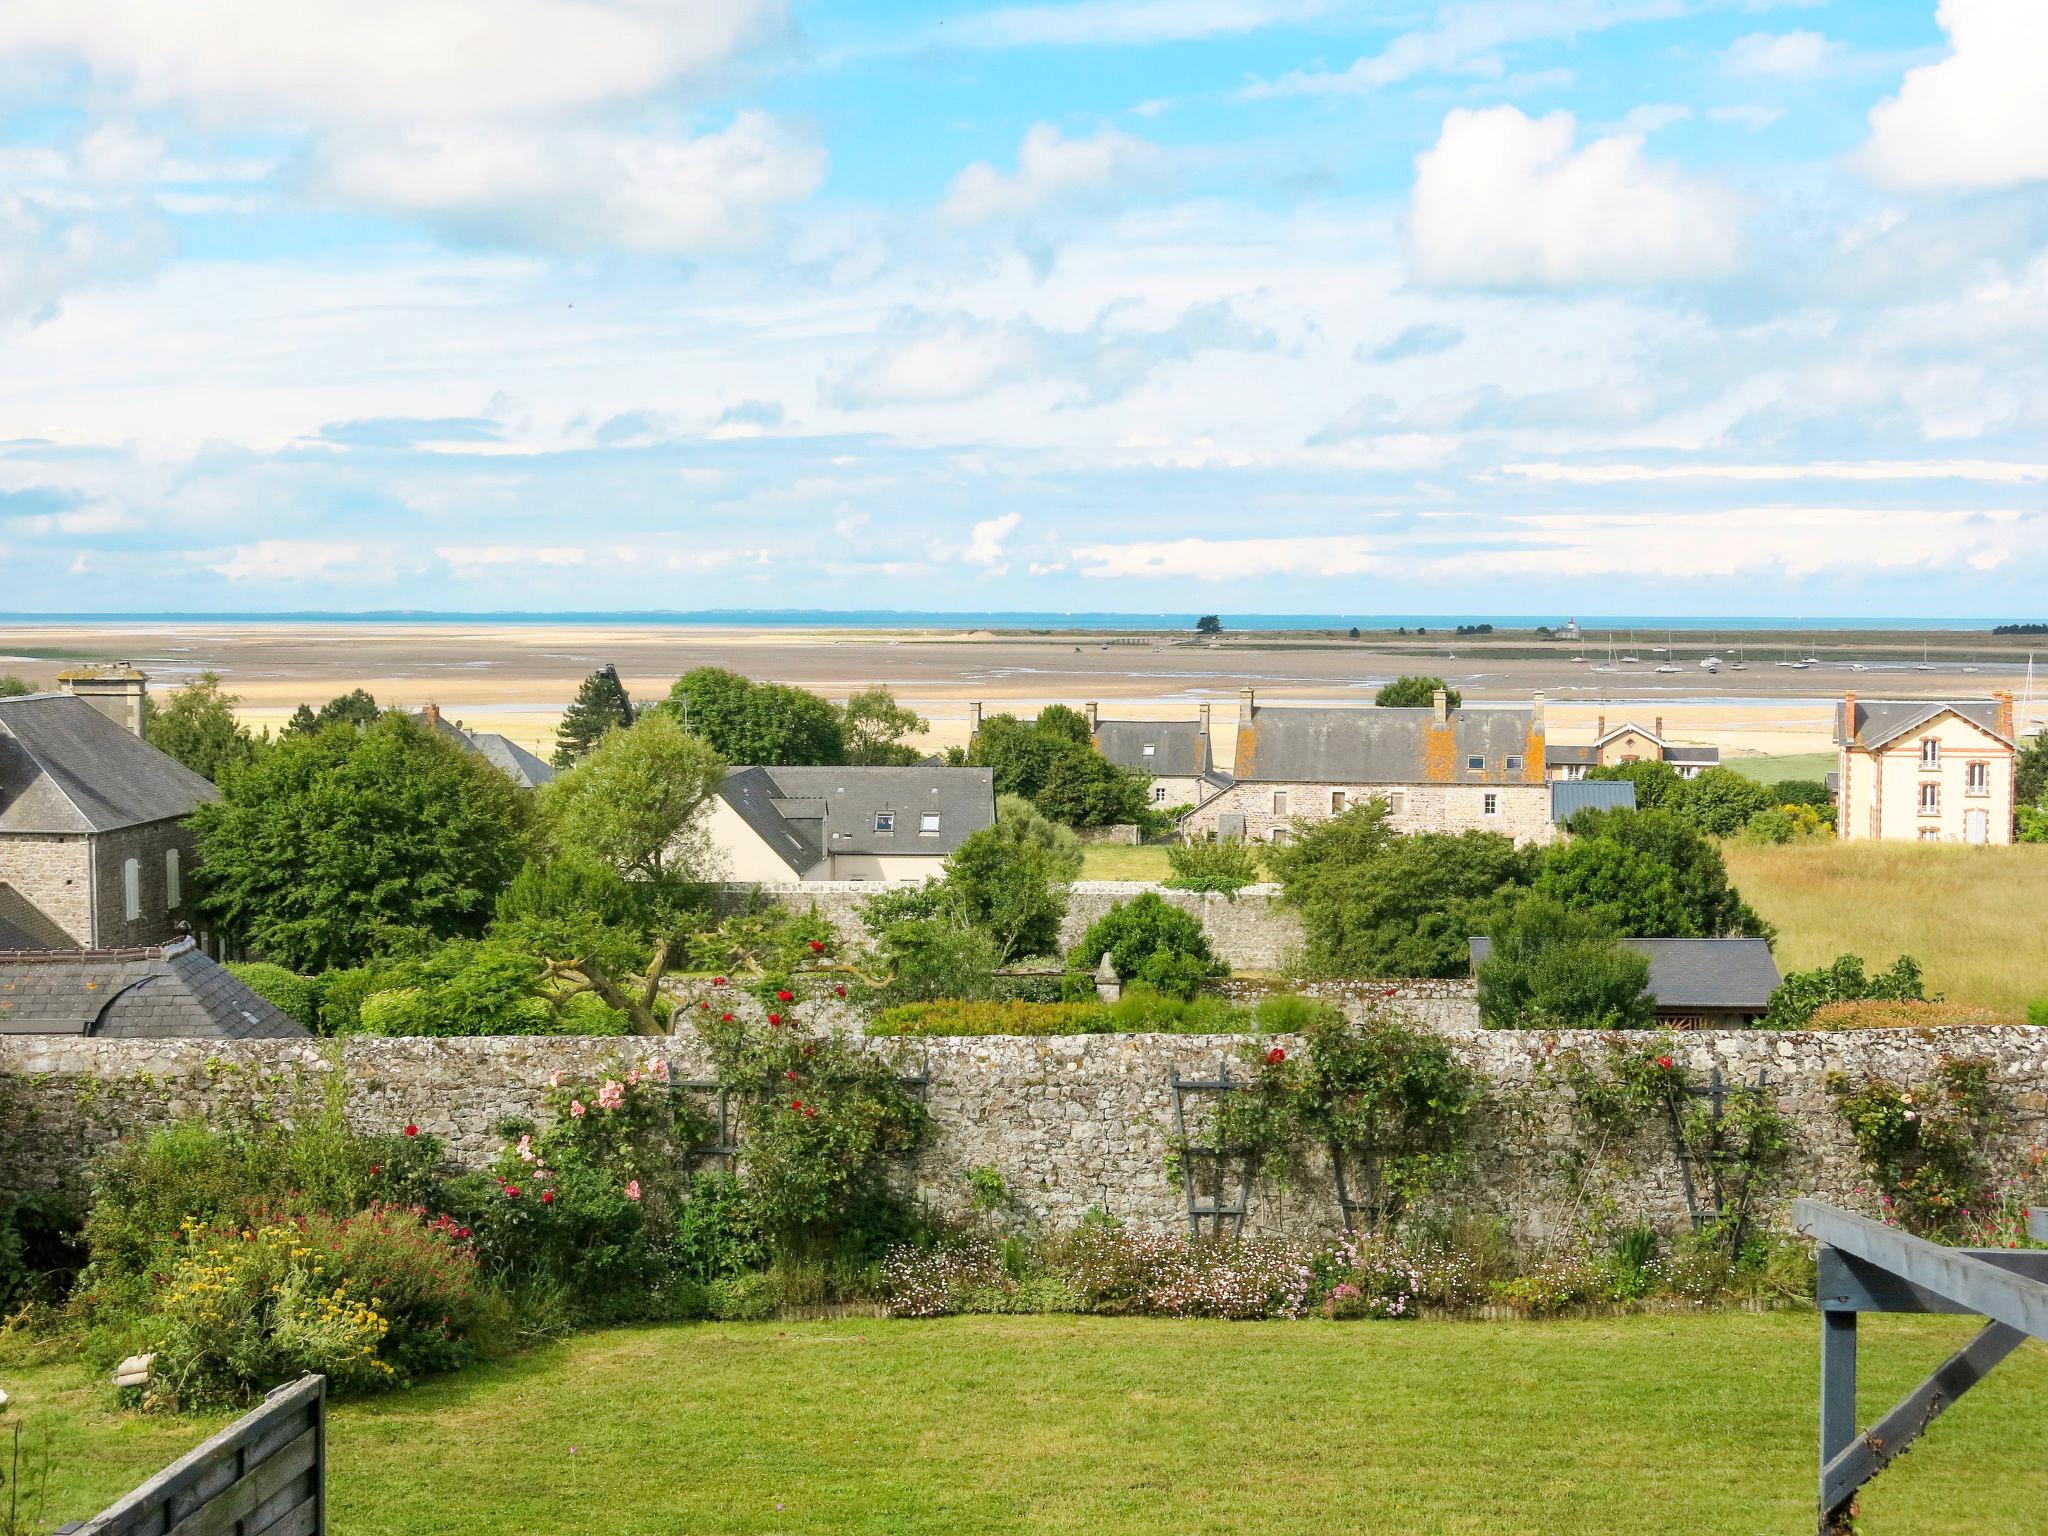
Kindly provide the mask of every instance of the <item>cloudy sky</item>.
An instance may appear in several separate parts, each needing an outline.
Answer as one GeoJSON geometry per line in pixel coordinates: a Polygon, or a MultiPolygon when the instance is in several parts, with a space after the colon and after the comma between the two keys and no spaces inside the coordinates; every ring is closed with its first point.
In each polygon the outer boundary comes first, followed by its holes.
{"type": "Polygon", "coordinates": [[[835,607],[1350,612],[1809,614],[2048,618],[2048,9],[2042,0],[1071,0],[1019,5],[845,0],[5,0],[0,41],[0,610],[835,607]]]}

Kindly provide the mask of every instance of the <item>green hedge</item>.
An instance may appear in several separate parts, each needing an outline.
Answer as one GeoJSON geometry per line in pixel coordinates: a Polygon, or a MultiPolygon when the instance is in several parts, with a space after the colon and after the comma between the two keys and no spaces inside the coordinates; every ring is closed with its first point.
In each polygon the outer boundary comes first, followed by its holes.
{"type": "Polygon", "coordinates": [[[870,1035],[926,1037],[1000,1035],[1035,1037],[1089,1034],[1148,1033],[1227,1034],[1248,1032],[1293,1033],[1338,1013],[1332,1006],[1293,994],[1277,994],[1249,1008],[1210,996],[1188,1001],[1135,989],[1113,1004],[1061,1002],[1055,1003],[948,1000],[903,1005],[878,1014],[867,1027],[870,1035]]]}

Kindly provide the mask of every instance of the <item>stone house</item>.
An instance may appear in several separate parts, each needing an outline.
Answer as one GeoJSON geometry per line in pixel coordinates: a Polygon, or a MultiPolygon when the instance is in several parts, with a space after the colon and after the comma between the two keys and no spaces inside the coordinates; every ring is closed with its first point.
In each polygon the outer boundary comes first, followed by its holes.
{"type": "Polygon", "coordinates": [[[939,876],[945,859],[973,832],[993,825],[996,819],[992,769],[921,765],[910,767],[746,767],[731,769],[706,811],[704,825],[723,879],[740,882],[879,880],[914,881],[939,876]]]}
{"type": "Polygon", "coordinates": [[[1610,767],[1637,761],[1664,761],[1683,779],[1693,779],[1707,768],[1720,766],[1719,746],[1684,746],[1669,742],[1664,735],[1664,717],[1657,715],[1649,729],[1629,720],[1609,730],[1605,714],[1598,717],[1594,743],[1583,745],[1552,744],[1546,748],[1546,773],[1554,780],[1569,781],[1583,779],[1590,767],[1610,767]]]}
{"type": "Polygon", "coordinates": [[[1285,842],[1295,820],[1322,821],[1374,797],[1388,803],[1390,825],[1400,832],[1498,831],[1524,843],[1547,843],[1555,837],[1550,786],[1546,779],[1543,707],[1450,710],[1442,690],[1428,708],[1278,708],[1257,706],[1252,688],[1241,689],[1233,784],[1205,798],[1181,823],[1188,838],[1285,842]]]}
{"type": "Polygon", "coordinates": [[[8,906],[27,905],[44,921],[38,926],[15,911],[14,928],[47,937],[53,928],[80,947],[106,949],[165,943],[176,935],[196,845],[183,822],[197,806],[218,797],[213,785],[141,739],[145,677],[125,667],[105,673],[63,675],[64,692],[0,699],[0,880],[11,893],[8,906]]]}
{"type": "Polygon", "coordinates": [[[1837,836],[1843,840],[1946,842],[1972,844],[2009,844],[2014,840],[2016,744],[2011,693],[2004,691],[1985,701],[1870,701],[1848,692],[1836,709],[1837,836]]]}
{"type": "Polygon", "coordinates": [[[1095,701],[1084,705],[1094,747],[1110,762],[1149,780],[1148,799],[1155,808],[1195,805],[1232,783],[1231,775],[1215,768],[1211,742],[1211,705],[1202,702],[1195,721],[1130,721],[1101,719],[1095,701]]]}
{"type": "MultiPolygon", "coordinates": [[[[1624,938],[1621,944],[1649,960],[1649,989],[1660,1026],[1677,1029],[1743,1028],[1763,1017],[1781,978],[1768,942],[1762,938],[1624,938]]],[[[1491,954],[1492,940],[1475,936],[1468,941],[1471,974],[1476,978],[1480,966],[1491,954]]]]}

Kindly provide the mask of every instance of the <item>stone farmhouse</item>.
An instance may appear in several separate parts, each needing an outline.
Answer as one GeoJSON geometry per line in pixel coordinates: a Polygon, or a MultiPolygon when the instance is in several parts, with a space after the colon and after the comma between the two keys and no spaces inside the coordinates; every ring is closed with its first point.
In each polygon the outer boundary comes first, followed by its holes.
{"type": "Polygon", "coordinates": [[[95,950],[164,944],[176,937],[195,844],[182,822],[199,805],[217,798],[214,786],[141,739],[147,678],[130,667],[63,674],[63,691],[0,699],[0,892],[0,915],[11,929],[3,942],[29,948],[49,948],[53,942],[95,950]]]}
{"type": "Polygon", "coordinates": [[[437,704],[429,703],[413,715],[421,723],[470,752],[479,755],[521,787],[534,789],[554,779],[556,771],[550,764],[501,734],[469,731],[459,722],[445,719],[437,704]]]}
{"type": "Polygon", "coordinates": [[[1639,761],[1661,761],[1672,767],[1681,778],[1692,779],[1708,768],[1720,766],[1719,746],[1684,746],[1671,743],[1664,736],[1664,718],[1657,715],[1649,729],[1628,720],[1609,730],[1605,714],[1598,717],[1594,742],[1584,745],[1551,745],[1546,748],[1545,767],[1550,779],[1568,781],[1582,779],[1592,767],[1609,767],[1639,761]]]}
{"type": "Polygon", "coordinates": [[[1149,780],[1149,798],[1154,807],[1193,806],[1231,784],[1233,776],[1216,768],[1211,745],[1211,705],[1200,703],[1195,721],[1125,721],[1100,719],[1098,704],[1089,701],[1084,707],[1094,746],[1110,762],[1149,780]]]}
{"type": "Polygon", "coordinates": [[[969,834],[993,825],[996,819],[992,769],[920,765],[912,767],[741,767],[730,771],[709,806],[704,825],[725,879],[740,882],[922,880],[940,875],[943,863],[969,834]]]}
{"type": "Polygon", "coordinates": [[[2015,834],[2015,744],[2012,694],[2003,692],[1981,701],[1874,701],[1848,693],[1836,709],[1837,835],[1844,840],[1951,842],[1970,844],[2011,844],[2015,834]]]}
{"type": "Polygon", "coordinates": [[[1241,689],[1233,784],[1204,799],[1181,823],[1184,834],[1193,839],[1241,839],[1253,842],[1285,842],[1296,819],[1324,820],[1372,798],[1387,801],[1392,827],[1403,832],[1499,831],[1521,842],[1547,843],[1555,837],[1551,787],[1545,777],[1544,713],[1540,703],[1528,708],[1450,709],[1442,690],[1428,708],[1278,708],[1257,706],[1252,688],[1241,689]]]}

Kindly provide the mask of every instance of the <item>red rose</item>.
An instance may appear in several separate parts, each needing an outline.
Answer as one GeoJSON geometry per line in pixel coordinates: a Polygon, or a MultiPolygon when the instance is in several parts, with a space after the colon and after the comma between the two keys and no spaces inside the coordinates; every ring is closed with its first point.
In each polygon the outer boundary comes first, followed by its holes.
{"type": "Polygon", "coordinates": [[[778,1002],[786,1003],[794,1001],[794,997],[792,992],[787,990],[778,989],[775,995],[778,1002]]]}
{"type": "Polygon", "coordinates": [[[1286,1055],[1283,1049],[1276,1046],[1267,1053],[1265,1060],[1270,1065],[1278,1065],[1286,1060],[1286,1055]]]}
{"type": "Polygon", "coordinates": [[[837,984],[834,989],[835,993],[838,997],[843,998],[847,995],[847,987],[843,984],[837,984]]]}
{"type": "Polygon", "coordinates": [[[790,1081],[796,1081],[798,1078],[798,1073],[793,1069],[788,1069],[785,1073],[785,1078],[790,1081]]]}
{"type": "Polygon", "coordinates": [[[466,1239],[471,1236],[471,1229],[467,1227],[462,1227],[457,1230],[456,1237],[466,1239]]]}
{"type": "Polygon", "coordinates": [[[804,1109],[800,1100],[792,1100],[789,1106],[792,1112],[800,1112],[804,1109]]]}
{"type": "Polygon", "coordinates": [[[520,1197],[521,1192],[518,1186],[509,1184],[505,1186],[505,1193],[507,1197],[515,1199],[520,1197]]]}
{"type": "Polygon", "coordinates": [[[721,1022],[731,1023],[735,1017],[729,1012],[721,1015],[721,1022]]]}
{"type": "Polygon", "coordinates": [[[702,1000],[699,1005],[701,1011],[708,1011],[710,1006],[707,1000],[702,1000]]]}
{"type": "Polygon", "coordinates": [[[416,1137],[418,1134],[418,1127],[414,1124],[408,1124],[404,1129],[404,1135],[408,1137],[416,1137]]]}
{"type": "Polygon", "coordinates": [[[803,1111],[805,1118],[816,1118],[816,1109],[807,1106],[803,1111]]]}
{"type": "Polygon", "coordinates": [[[371,1165],[369,1169],[369,1174],[374,1177],[381,1173],[381,1165],[371,1165]]]}
{"type": "Polygon", "coordinates": [[[811,940],[808,946],[812,953],[822,953],[825,946],[821,941],[811,940]]]}
{"type": "Polygon", "coordinates": [[[1673,1066],[1672,1058],[1666,1055],[1657,1058],[1656,1064],[1661,1070],[1670,1071],[1673,1066]]]}
{"type": "Polygon", "coordinates": [[[782,1021],[780,1013],[770,1013],[767,1017],[767,1022],[772,1026],[779,1027],[782,1021]]]}
{"type": "Polygon", "coordinates": [[[712,986],[724,986],[726,983],[726,978],[722,976],[713,977],[712,986]]]}
{"type": "Polygon", "coordinates": [[[540,1197],[541,1201],[544,1205],[552,1204],[555,1199],[555,1194],[551,1189],[543,1192],[540,1197]]]}

